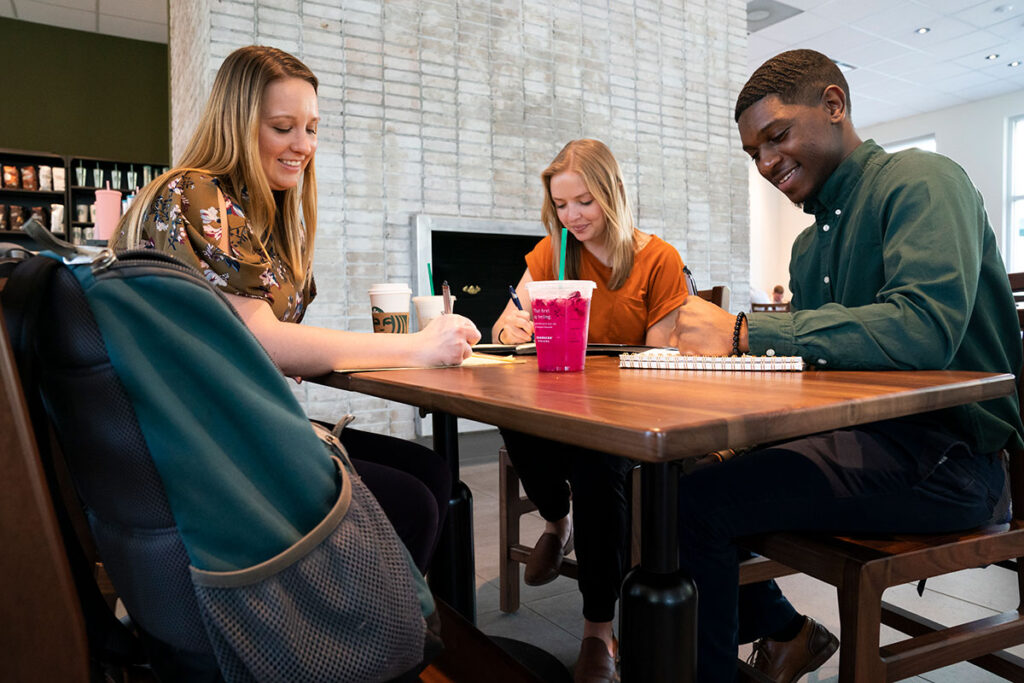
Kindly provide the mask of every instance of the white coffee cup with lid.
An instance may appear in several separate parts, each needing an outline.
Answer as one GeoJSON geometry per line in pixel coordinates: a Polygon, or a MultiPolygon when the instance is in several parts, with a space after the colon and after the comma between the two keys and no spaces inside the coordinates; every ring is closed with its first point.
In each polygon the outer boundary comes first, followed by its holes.
{"type": "Polygon", "coordinates": [[[408,285],[404,283],[381,283],[371,285],[369,292],[373,322],[373,331],[385,333],[409,333],[409,315],[410,299],[412,292],[408,285]]]}

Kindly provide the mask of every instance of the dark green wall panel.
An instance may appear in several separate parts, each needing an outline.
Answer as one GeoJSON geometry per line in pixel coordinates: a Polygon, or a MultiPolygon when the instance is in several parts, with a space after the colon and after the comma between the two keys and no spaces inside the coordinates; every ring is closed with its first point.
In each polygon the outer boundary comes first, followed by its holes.
{"type": "Polygon", "coordinates": [[[0,44],[3,48],[4,62],[0,69],[0,147],[86,156],[168,163],[169,157],[168,57],[166,45],[59,28],[0,17],[0,44]]]}

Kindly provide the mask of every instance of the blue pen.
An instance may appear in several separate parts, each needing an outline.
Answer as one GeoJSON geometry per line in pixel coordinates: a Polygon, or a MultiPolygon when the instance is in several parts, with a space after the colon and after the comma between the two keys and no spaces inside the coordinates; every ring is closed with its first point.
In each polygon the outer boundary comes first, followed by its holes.
{"type": "Polygon", "coordinates": [[[517,295],[515,288],[511,285],[508,286],[509,290],[510,296],[513,302],[520,311],[524,310],[517,295]]]}
{"type": "MultiPolygon", "coordinates": [[[[509,285],[509,290],[510,296],[512,300],[515,305],[520,311],[524,310],[518,297],[515,288],[511,285],[509,285]]],[[[531,334],[531,341],[534,341],[534,336],[531,334]]]]}

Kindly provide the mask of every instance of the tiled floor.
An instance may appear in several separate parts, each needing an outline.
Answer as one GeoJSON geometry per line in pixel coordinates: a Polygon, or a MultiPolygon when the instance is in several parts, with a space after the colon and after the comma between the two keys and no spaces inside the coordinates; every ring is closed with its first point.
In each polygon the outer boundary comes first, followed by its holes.
{"type": "MultiPolygon", "coordinates": [[[[521,587],[522,606],[515,614],[503,614],[498,607],[498,473],[496,453],[501,440],[496,431],[465,434],[460,439],[462,462],[461,476],[473,493],[478,625],[487,634],[510,637],[542,647],[553,654],[569,668],[575,662],[582,630],[581,602],[573,580],[562,577],[543,587],[521,587]]],[[[997,567],[971,570],[929,580],[923,598],[917,595],[915,585],[896,586],[886,593],[886,601],[905,607],[941,623],[956,623],[1016,608],[1017,592],[1013,573],[997,567]]],[[[839,635],[839,622],[834,589],[808,577],[798,575],[781,579],[780,583],[797,610],[813,616],[839,635]]],[[[975,683],[1004,680],[969,664],[959,664],[908,680],[941,683],[975,683]]],[[[838,652],[826,665],[803,680],[812,682],[837,681],[838,652]]],[[[527,544],[538,536],[544,524],[536,513],[523,517],[521,535],[527,544]]],[[[902,634],[883,628],[883,643],[898,640],[902,634]]],[[[1024,657],[1024,645],[1011,650],[1024,657]]]]}

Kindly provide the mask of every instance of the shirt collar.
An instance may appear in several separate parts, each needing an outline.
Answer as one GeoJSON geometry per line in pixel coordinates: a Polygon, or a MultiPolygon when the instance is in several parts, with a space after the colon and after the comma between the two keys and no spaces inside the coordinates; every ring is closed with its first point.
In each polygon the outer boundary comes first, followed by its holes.
{"type": "Polygon", "coordinates": [[[866,167],[872,158],[880,154],[885,154],[884,150],[870,139],[860,144],[847,158],[843,160],[829,177],[815,196],[805,201],[803,208],[804,212],[816,216],[824,212],[831,211],[834,207],[844,205],[849,196],[860,181],[866,167]]]}

